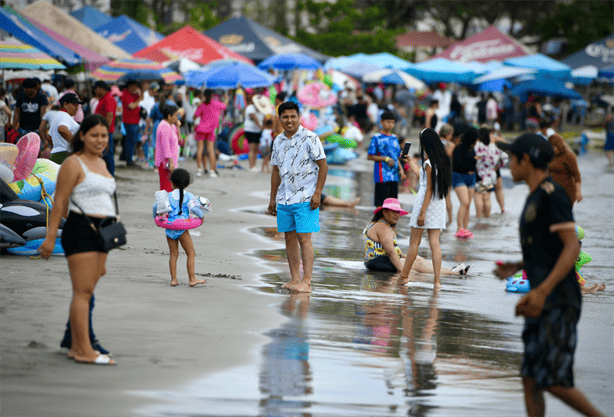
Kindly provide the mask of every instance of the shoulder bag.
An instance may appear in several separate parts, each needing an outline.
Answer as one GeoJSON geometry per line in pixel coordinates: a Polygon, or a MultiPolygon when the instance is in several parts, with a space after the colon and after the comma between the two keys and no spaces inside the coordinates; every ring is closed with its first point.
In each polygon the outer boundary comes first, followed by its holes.
{"type": "Polygon", "coordinates": [[[97,233],[101,246],[107,251],[114,249],[127,243],[126,236],[127,232],[120,220],[116,193],[114,193],[115,206],[117,217],[109,216],[103,219],[98,228],[93,223],[89,216],[87,216],[81,208],[75,201],[71,199],[72,203],[81,211],[88,221],[91,228],[97,233]]]}

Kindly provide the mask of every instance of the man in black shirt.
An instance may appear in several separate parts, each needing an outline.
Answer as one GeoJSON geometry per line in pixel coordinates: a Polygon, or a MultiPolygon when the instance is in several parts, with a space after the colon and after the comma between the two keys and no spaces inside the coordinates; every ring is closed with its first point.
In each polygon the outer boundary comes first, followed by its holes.
{"type": "Polygon", "coordinates": [[[31,79],[26,79],[22,84],[23,92],[16,97],[16,108],[13,117],[13,127],[18,130],[21,137],[28,133],[33,132],[37,133],[48,104],[46,97],[41,93],[37,91],[37,85],[35,80],[31,79]]]}
{"type": "Polygon", "coordinates": [[[512,144],[498,142],[497,146],[510,154],[510,167],[514,181],[524,181],[529,185],[530,191],[520,221],[520,235],[524,262],[501,264],[495,273],[503,278],[511,275],[519,269],[525,269],[532,290],[521,299],[516,306],[516,315],[526,316],[523,334],[525,349],[521,372],[523,379],[527,412],[529,416],[544,415],[545,409],[543,390],[548,391],[584,415],[602,415],[592,405],[580,390],[574,387],[573,372],[573,359],[577,339],[576,328],[581,309],[581,295],[574,268],[574,264],[580,250],[572,212],[572,204],[565,190],[550,178],[547,173],[548,164],[554,155],[551,145],[536,134],[528,133],[521,136],[512,144]]]}

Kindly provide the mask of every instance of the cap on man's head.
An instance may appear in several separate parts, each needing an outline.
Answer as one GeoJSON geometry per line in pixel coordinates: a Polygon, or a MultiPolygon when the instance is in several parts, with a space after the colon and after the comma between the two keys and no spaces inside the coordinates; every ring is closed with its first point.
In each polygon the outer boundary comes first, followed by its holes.
{"type": "Polygon", "coordinates": [[[529,155],[531,162],[535,167],[540,168],[546,166],[552,159],[554,155],[554,151],[550,143],[541,136],[534,133],[525,133],[516,139],[513,143],[499,142],[496,143],[497,147],[506,152],[514,154],[520,158],[525,154],[529,155]]]}
{"type": "Polygon", "coordinates": [[[65,104],[66,103],[83,104],[83,103],[76,94],[72,93],[66,93],[60,98],[59,102],[61,106],[65,104]]]}
{"type": "Polygon", "coordinates": [[[537,119],[533,118],[528,118],[525,123],[526,128],[529,130],[535,131],[539,130],[539,123],[537,119]]]}
{"type": "Polygon", "coordinates": [[[106,82],[99,80],[94,83],[94,89],[98,88],[102,88],[108,91],[109,89],[110,91],[110,87],[106,82]]]}

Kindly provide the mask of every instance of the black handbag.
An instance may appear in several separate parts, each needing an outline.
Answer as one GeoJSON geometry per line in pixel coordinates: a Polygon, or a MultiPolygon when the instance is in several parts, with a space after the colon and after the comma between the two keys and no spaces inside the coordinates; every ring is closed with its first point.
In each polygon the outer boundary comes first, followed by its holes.
{"type": "Polygon", "coordinates": [[[87,216],[78,204],[71,199],[72,203],[78,208],[79,208],[88,221],[92,229],[97,233],[101,246],[107,251],[114,249],[127,243],[126,236],[127,232],[123,225],[120,221],[116,193],[114,193],[115,207],[117,216],[115,217],[109,216],[103,219],[97,229],[89,216],[87,216]]]}

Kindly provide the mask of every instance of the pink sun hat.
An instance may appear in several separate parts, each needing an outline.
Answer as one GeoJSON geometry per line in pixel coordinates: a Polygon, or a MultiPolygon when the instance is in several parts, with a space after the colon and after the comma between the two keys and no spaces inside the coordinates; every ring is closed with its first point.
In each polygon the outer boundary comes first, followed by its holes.
{"type": "Polygon", "coordinates": [[[385,199],[382,206],[375,209],[373,213],[375,214],[379,212],[379,211],[383,209],[387,209],[399,212],[400,216],[404,216],[409,214],[410,213],[402,209],[399,200],[395,198],[388,198],[386,199],[385,199]]]}

